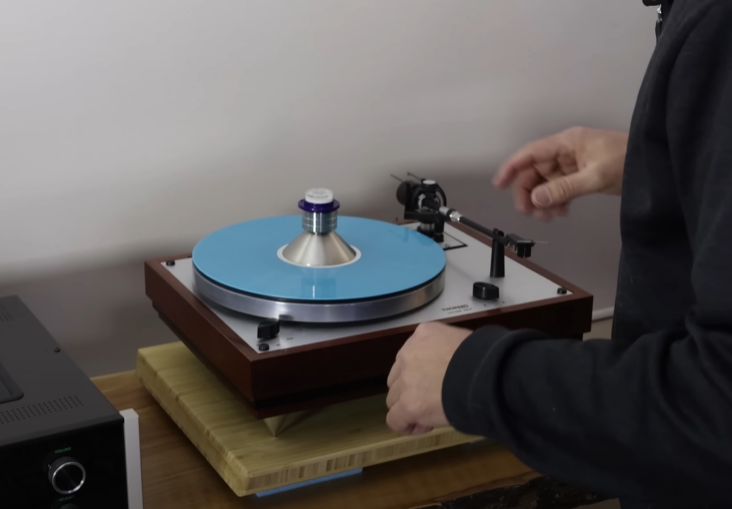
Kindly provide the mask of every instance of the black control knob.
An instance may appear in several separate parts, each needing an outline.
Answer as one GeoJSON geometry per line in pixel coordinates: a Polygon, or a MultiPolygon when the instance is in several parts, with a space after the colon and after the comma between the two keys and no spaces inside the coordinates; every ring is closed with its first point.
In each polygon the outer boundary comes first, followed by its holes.
{"type": "Polygon", "coordinates": [[[259,323],[258,328],[257,335],[258,339],[265,340],[273,339],[279,335],[280,329],[279,321],[275,320],[266,320],[259,323]]]}
{"type": "Polygon", "coordinates": [[[473,286],[473,297],[483,300],[495,300],[499,298],[499,288],[492,284],[485,282],[476,282],[473,286]]]}
{"type": "Polygon", "coordinates": [[[48,475],[49,481],[56,492],[66,495],[77,492],[82,487],[86,480],[86,471],[82,464],[70,457],[61,457],[53,462],[49,468],[48,475]]]}

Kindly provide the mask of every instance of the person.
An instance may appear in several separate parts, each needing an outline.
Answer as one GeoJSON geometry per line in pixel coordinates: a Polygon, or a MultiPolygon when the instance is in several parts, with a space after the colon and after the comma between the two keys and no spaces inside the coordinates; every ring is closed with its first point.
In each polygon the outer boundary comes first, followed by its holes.
{"type": "Polygon", "coordinates": [[[513,188],[516,209],[543,219],[566,215],[569,202],[597,192],[620,195],[621,252],[612,340],[592,339],[584,341],[549,337],[529,327],[515,331],[492,325],[473,331],[438,323],[421,324],[399,352],[388,379],[387,424],[398,433],[417,434],[445,426],[502,443],[530,468],[557,481],[620,500],[623,508],[698,507],[732,507],[732,0],[679,0],[662,2],[657,42],[639,92],[628,133],[575,127],[529,144],[507,160],[494,178],[497,188],[513,188]]]}

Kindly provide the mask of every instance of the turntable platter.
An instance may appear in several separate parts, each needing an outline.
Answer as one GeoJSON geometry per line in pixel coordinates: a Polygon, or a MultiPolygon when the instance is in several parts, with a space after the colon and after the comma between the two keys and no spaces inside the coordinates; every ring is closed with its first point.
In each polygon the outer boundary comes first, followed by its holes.
{"type": "MultiPolygon", "coordinates": [[[[303,233],[302,216],[294,215],[260,219],[236,224],[217,231],[202,239],[194,248],[192,258],[197,291],[208,300],[231,310],[256,316],[289,321],[329,323],[362,321],[388,317],[411,311],[430,302],[439,295],[444,286],[445,252],[438,243],[416,231],[382,221],[344,216],[338,217],[338,234],[355,255],[342,262],[319,266],[310,266],[292,261],[283,254],[288,246],[303,233]]],[[[324,239],[323,234],[312,235],[314,241],[324,239]]]]}

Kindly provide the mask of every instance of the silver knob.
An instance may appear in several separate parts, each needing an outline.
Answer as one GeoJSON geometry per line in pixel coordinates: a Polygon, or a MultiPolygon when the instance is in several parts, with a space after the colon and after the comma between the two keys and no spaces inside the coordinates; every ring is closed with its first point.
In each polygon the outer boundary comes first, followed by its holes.
{"type": "Polygon", "coordinates": [[[56,492],[65,495],[72,494],[78,491],[84,484],[86,480],[86,471],[82,464],[70,457],[61,457],[53,462],[49,468],[48,477],[49,481],[56,492]]]}

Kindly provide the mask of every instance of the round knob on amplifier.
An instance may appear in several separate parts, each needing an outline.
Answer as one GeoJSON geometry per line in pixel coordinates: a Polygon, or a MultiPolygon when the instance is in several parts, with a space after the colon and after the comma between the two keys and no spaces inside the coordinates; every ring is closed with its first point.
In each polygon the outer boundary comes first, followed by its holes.
{"type": "Polygon", "coordinates": [[[82,487],[86,480],[86,471],[82,464],[70,457],[61,457],[54,461],[49,468],[48,474],[48,478],[55,491],[61,494],[68,495],[76,492],[82,487]]]}

